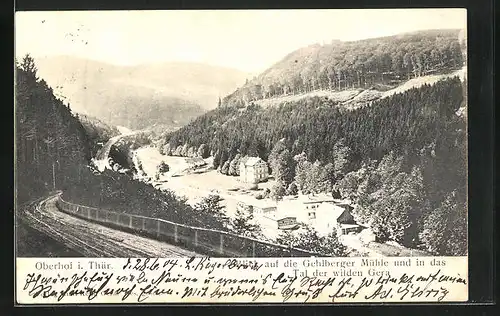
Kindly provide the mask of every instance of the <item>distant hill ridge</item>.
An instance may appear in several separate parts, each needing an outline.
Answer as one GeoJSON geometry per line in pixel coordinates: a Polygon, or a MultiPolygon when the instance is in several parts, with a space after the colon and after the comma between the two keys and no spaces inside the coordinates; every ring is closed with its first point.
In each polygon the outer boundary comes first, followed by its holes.
{"type": "Polygon", "coordinates": [[[407,33],[397,35],[346,42],[338,41],[323,45],[316,44],[301,48],[289,54],[258,76],[233,92],[222,100],[225,105],[242,105],[254,101],[276,97],[294,95],[316,91],[339,91],[357,89],[369,89],[374,87],[381,91],[393,89],[405,81],[414,78],[429,75],[448,73],[463,68],[466,43],[463,30],[430,30],[407,33]]]}
{"type": "Polygon", "coordinates": [[[39,73],[54,90],[55,95],[70,103],[73,111],[93,116],[109,124],[125,126],[132,129],[140,129],[156,124],[162,124],[172,128],[182,126],[197,116],[217,106],[218,98],[229,93],[246,81],[247,73],[238,70],[196,63],[180,62],[149,64],[133,66],[121,66],[70,56],[56,56],[35,59],[39,73]]]}

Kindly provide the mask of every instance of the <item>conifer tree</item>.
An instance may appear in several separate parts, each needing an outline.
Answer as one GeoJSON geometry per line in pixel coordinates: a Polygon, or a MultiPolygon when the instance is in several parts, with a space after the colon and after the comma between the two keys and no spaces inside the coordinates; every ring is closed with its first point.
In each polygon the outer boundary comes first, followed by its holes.
{"type": "Polygon", "coordinates": [[[260,225],[253,223],[253,211],[251,207],[248,207],[244,209],[240,207],[237,210],[235,216],[231,221],[231,225],[232,229],[235,233],[239,235],[257,238],[261,235],[260,225]]]}

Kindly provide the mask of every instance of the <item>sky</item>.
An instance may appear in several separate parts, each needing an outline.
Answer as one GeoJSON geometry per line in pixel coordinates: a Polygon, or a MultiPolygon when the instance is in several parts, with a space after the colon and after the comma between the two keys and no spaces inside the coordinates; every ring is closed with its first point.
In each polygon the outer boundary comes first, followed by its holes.
{"type": "Polygon", "coordinates": [[[466,9],[350,9],[346,10],[237,10],[161,11],[59,11],[17,12],[15,16],[15,49],[17,58],[29,53],[35,58],[62,55],[70,55],[120,65],[137,65],[151,63],[179,61],[196,62],[238,69],[255,74],[260,73],[296,49],[316,43],[329,43],[333,40],[349,41],[391,35],[419,30],[461,28],[466,28],[466,9]]]}

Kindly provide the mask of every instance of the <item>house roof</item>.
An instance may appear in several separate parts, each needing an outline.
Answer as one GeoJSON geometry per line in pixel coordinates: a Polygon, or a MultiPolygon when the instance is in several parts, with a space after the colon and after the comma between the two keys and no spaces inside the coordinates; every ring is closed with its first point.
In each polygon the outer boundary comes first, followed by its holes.
{"type": "Polygon", "coordinates": [[[336,205],[326,204],[322,204],[317,210],[317,214],[319,213],[328,214],[329,217],[330,215],[336,222],[340,217],[345,211],[346,213],[346,209],[342,207],[336,205]]]}
{"type": "Polygon", "coordinates": [[[296,216],[280,216],[275,218],[277,219],[275,220],[279,221],[287,219],[292,219],[296,220],[296,216]]]}
{"type": "Polygon", "coordinates": [[[341,228],[356,228],[360,226],[357,224],[341,224],[341,228]]]}
{"type": "Polygon", "coordinates": [[[336,205],[345,209],[348,211],[352,211],[354,208],[353,206],[348,203],[340,203],[336,204],[336,205]]]}
{"type": "Polygon", "coordinates": [[[206,161],[203,159],[198,157],[194,157],[192,158],[185,158],[185,160],[187,163],[198,164],[206,164],[206,161]]]}
{"type": "Polygon", "coordinates": [[[259,157],[245,157],[241,159],[241,163],[242,163],[246,166],[253,166],[258,163],[263,162],[265,162],[259,157]]]}
{"type": "Polygon", "coordinates": [[[281,212],[271,212],[273,213],[265,214],[262,216],[267,218],[278,221],[281,220],[286,219],[288,218],[297,220],[297,216],[294,214],[288,214],[281,212]]]}
{"type": "Polygon", "coordinates": [[[320,194],[316,195],[304,195],[299,198],[299,200],[303,203],[321,203],[326,202],[331,203],[335,202],[335,201],[331,195],[323,194],[320,194]]]}
{"type": "Polygon", "coordinates": [[[339,220],[343,222],[342,218],[343,214],[351,214],[351,209],[345,205],[337,205],[337,203],[331,203],[330,200],[326,201],[322,201],[321,198],[326,196],[317,195],[318,198],[321,202],[318,208],[307,210],[304,205],[309,204],[304,202],[304,198],[308,201],[308,196],[303,196],[302,198],[284,199],[278,203],[277,211],[272,213],[274,213],[274,217],[285,217],[290,216],[295,217],[299,220],[305,220],[310,212],[314,212],[318,221],[329,221],[339,222],[339,220]]]}
{"type": "Polygon", "coordinates": [[[277,205],[275,201],[267,200],[269,199],[259,200],[251,196],[239,195],[237,198],[237,202],[242,204],[251,206],[256,207],[262,209],[268,209],[272,208],[276,209],[277,205]]]}

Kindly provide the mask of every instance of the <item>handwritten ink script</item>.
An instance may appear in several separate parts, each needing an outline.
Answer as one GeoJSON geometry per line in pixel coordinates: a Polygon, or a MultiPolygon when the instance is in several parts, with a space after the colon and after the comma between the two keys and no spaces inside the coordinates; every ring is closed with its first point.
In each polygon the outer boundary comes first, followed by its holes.
{"type": "Polygon", "coordinates": [[[282,258],[228,259],[201,257],[187,258],[69,259],[45,259],[19,258],[17,264],[17,298],[19,303],[113,303],[206,302],[291,302],[296,303],[319,302],[398,302],[413,301],[434,302],[467,300],[467,257],[414,258],[282,258]]]}

